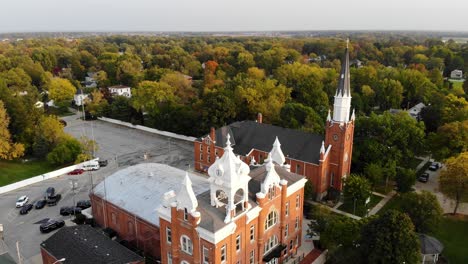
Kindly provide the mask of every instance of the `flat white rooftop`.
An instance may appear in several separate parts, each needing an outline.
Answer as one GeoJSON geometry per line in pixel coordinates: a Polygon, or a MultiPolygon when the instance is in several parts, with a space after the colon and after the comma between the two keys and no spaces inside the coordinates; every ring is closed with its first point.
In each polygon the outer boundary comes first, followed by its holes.
{"type": "MultiPolygon", "coordinates": [[[[116,172],[108,177],[94,188],[94,194],[127,211],[159,227],[159,218],[157,210],[162,204],[164,200],[163,195],[173,189],[177,194],[182,185],[186,173],[187,172],[164,164],[154,163],[145,163],[129,167],[116,172]]],[[[195,196],[209,190],[209,182],[204,178],[194,174],[190,173],[189,174],[195,196]]]]}

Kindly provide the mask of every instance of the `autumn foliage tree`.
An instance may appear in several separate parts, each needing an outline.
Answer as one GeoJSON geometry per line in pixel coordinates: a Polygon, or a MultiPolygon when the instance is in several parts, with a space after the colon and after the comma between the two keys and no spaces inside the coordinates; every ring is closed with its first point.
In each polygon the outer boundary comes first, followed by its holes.
{"type": "Polygon", "coordinates": [[[7,114],[6,110],[2,101],[0,101],[0,158],[9,160],[20,157],[24,154],[24,146],[21,144],[12,142],[10,133],[8,127],[10,120],[7,114]]]}
{"type": "Polygon", "coordinates": [[[453,214],[456,214],[459,206],[459,202],[468,202],[468,152],[463,152],[457,156],[447,159],[445,164],[446,168],[441,171],[439,181],[440,191],[445,195],[455,201],[455,205],[454,209],[453,214]]]}

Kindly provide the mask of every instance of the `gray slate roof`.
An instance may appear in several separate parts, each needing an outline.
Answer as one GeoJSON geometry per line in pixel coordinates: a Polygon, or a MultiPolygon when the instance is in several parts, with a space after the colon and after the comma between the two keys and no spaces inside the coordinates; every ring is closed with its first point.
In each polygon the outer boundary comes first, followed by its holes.
{"type": "Polygon", "coordinates": [[[66,258],[65,263],[70,264],[121,264],[139,261],[143,261],[143,258],[116,242],[107,237],[102,233],[93,228],[88,225],[78,225],[80,226],[66,227],[62,228],[46,240],[41,243],[41,247],[47,251],[57,259],[66,258]]]}
{"type": "Polygon", "coordinates": [[[349,53],[348,48],[346,48],[345,53],[345,57],[342,63],[341,71],[340,76],[340,81],[335,95],[338,96],[338,95],[345,96],[351,96],[350,84],[349,57],[349,53]]]}
{"type": "MultiPolygon", "coordinates": [[[[311,163],[318,164],[320,156],[320,148],[325,136],[318,134],[313,134],[298,130],[281,127],[263,123],[259,123],[254,121],[240,121],[217,129],[215,134],[216,138],[216,145],[224,148],[227,134],[230,134],[230,140],[235,153],[246,156],[253,148],[267,152],[270,152],[275,139],[277,136],[281,144],[281,148],[285,156],[291,158],[304,161],[311,163]]],[[[198,141],[202,141],[199,137],[198,141]]]]}
{"type": "Polygon", "coordinates": [[[442,243],[434,237],[423,234],[419,234],[419,236],[421,247],[421,253],[424,254],[440,254],[443,250],[444,247],[442,243]]]}

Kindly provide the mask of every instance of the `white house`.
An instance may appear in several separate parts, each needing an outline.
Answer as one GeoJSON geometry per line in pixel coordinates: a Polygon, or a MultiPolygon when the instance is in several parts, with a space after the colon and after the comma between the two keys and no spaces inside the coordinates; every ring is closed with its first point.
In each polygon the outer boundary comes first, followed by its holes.
{"type": "Polygon", "coordinates": [[[73,99],[75,103],[75,105],[79,106],[83,106],[81,105],[85,104],[85,99],[89,97],[89,94],[82,93],[82,91],[78,91],[78,89],[74,96],[74,99],[73,99]]]}
{"type": "Polygon", "coordinates": [[[116,86],[112,86],[108,87],[109,92],[114,96],[124,96],[130,98],[131,96],[131,87],[122,85],[114,85],[116,86]]]}
{"type": "Polygon", "coordinates": [[[457,79],[461,79],[463,78],[463,74],[462,70],[456,70],[458,69],[454,70],[453,70],[450,75],[450,78],[457,79]]]}
{"type": "Polygon", "coordinates": [[[427,106],[423,103],[418,103],[407,111],[411,117],[412,117],[417,120],[419,120],[420,114],[420,113],[424,107],[426,107],[427,106]]]}
{"type": "Polygon", "coordinates": [[[96,73],[92,72],[88,72],[84,82],[82,82],[85,86],[87,88],[93,88],[97,87],[97,83],[94,77],[95,77],[96,73]]]}

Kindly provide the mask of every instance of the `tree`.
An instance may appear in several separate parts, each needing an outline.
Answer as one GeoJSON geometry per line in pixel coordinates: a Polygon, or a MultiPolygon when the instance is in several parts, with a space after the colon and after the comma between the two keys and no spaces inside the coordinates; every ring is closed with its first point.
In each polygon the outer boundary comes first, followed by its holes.
{"type": "Polygon", "coordinates": [[[402,263],[415,264],[420,261],[420,247],[418,235],[414,231],[414,226],[410,219],[407,215],[394,210],[390,210],[379,216],[377,218],[371,219],[367,225],[363,226],[361,233],[361,238],[360,249],[364,263],[374,263],[387,264],[402,263]]]}
{"type": "Polygon", "coordinates": [[[39,121],[39,123],[36,128],[36,142],[43,138],[46,143],[49,151],[57,145],[66,135],[63,130],[63,126],[60,122],[56,116],[43,116],[39,121]]]}
{"type": "Polygon", "coordinates": [[[464,151],[468,151],[468,119],[461,122],[457,121],[445,124],[437,129],[437,133],[431,133],[428,137],[428,141],[430,144],[433,156],[438,160],[442,160],[450,157],[455,156],[464,151]]]}
{"type": "Polygon", "coordinates": [[[415,231],[419,233],[428,233],[436,231],[441,221],[442,217],[443,211],[435,195],[427,191],[422,191],[421,193],[411,192],[412,193],[407,193],[401,196],[401,208],[402,212],[406,213],[411,219],[415,227],[415,231]]]}
{"type": "Polygon", "coordinates": [[[65,101],[72,100],[76,92],[76,88],[73,85],[69,80],[56,77],[57,78],[52,78],[50,82],[47,86],[49,93],[49,98],[53,100],[58,103],[64,102],[65,101]]]}
{"type": "Polygon", "coordinates": [[[351,174],[345,180],[344,189],[343,193],[346,201],[351,201],[355,202],[360,205],[364,203],[371,195],[371,188],[370,184],[367,179],[359,175],[351,174]]]}
{"type": "Polygon", "coordinates": [[[457,121],[463,121],[468,120],[468,102],[462,97],[458,97],[452,94],[448,94],[446,98],[444,105],[442,109],[442,117],[443,123],[447,123],[457,121]]]}
{"type": "Polygon", "coordinates": [[[59,165],[71,163],[75,161],[81,152],[81,146],[80,142],[70,136],[68,136],[62,140],[47,156],[47,161],[52,164],[59,165]]]}
{"type": "Polygon", "coordinates": [[[310,107],[305,106],[299,103],[290,102],[285,104],[280,113],[281,126],[296,129],[302,129],[310,132],[317,133],[322,133],[324,130],[324,123],[320,116],[310,107]]]}
{"type": "Polygon", "coordinates": [[[412,186],[415,184],[416,178],[416,174],[414,170],[410,169],[403,168],[399,168],[397,169],[396,180],[397,188],[399,192],[404,193],[408,192],[412,190],[412,186]]]}
{"type": "Polygon", "coordinates": [[[403,86],[398,80],[394,80],[385,78],[384,80],[379,82],[377,86],[376,93],[376,100],[378,104],[382,110],[387,110],[391,108],[395,108],[399,109],[401,103],[403,99],[403,86]]]}
{"type": "Polygon", "coordinates": [[[468,152],[463,152],[457,156],[447,159],[445,164],[446,168],[441,171],[439,180],[439,184],[440,190],[443,194],[452,199],[455,200],[455,206],[453,214],[457,214],[458,207],[460,202],[468,201],[468,152]]]}
{"type": "Polygon", "coordinates": [[[201,111],[202,125],[206,125],[203,129],[203,134],[211,127],[220,127],[228,124],[233,121],[236,116],[236,106],[232,98],[232,94],[225,91],[217,91],[206,94],[204,97],[201,106],[201,111]]]}
{"type": "Polygon", "coordinates": [[[196,93],[195,89],[192,88],[191,82],[190,80],[186,78],[186,76],[180,73],[176,72],[172,73],[168,73],[163,76],[162,77],[160,81],[166,83],[172,87],[176,97],[179,99],[180,103],[186,104],[187,103],[191,100],[195,99],[196,97],[196,93]]]}
{"type": "Polygon", "coordinates": [[[14,159],[20,157],[24,154],[24,145],[19,143],[13,143],[11,139],[11,135],[8,129],[8,127],[10,120],[5,108],[3,101],[0,100],[0,158],[3,159],[9,159],[7,160],[14,159]]]}
{"type": "Polygon", "coordinates": [[[370,163],[366,165],[364,169],[364,173],[366,177],[370,182],[373,186],[375,186],[381,183],[383,179],[384,170],[383,169],[379,164],[374,163],[370,163]]]}
{"type": "Polygon", "coordinates": [[[89,98],[85,99],[86,104],[85,105],[87,111],[93,116],[101,116],[105,115],[105,112],[108,108],[108,102],[105,98],[104,100],[104,95],[99,91],[93,91],[92,93],[91,91],[91,96],[92,100],[88,99],[89,98]]]}
{"type": "Polygon", "coordinates": [[[151,114],[158,114],[159,110],[164,104],[168,104],[176,101],[175,92],[175,87],[171,86],[165,82],[143,81],[138,86],[133,92],[132,96],[131,105],[138,111],[147,111],[151,114]]]}

